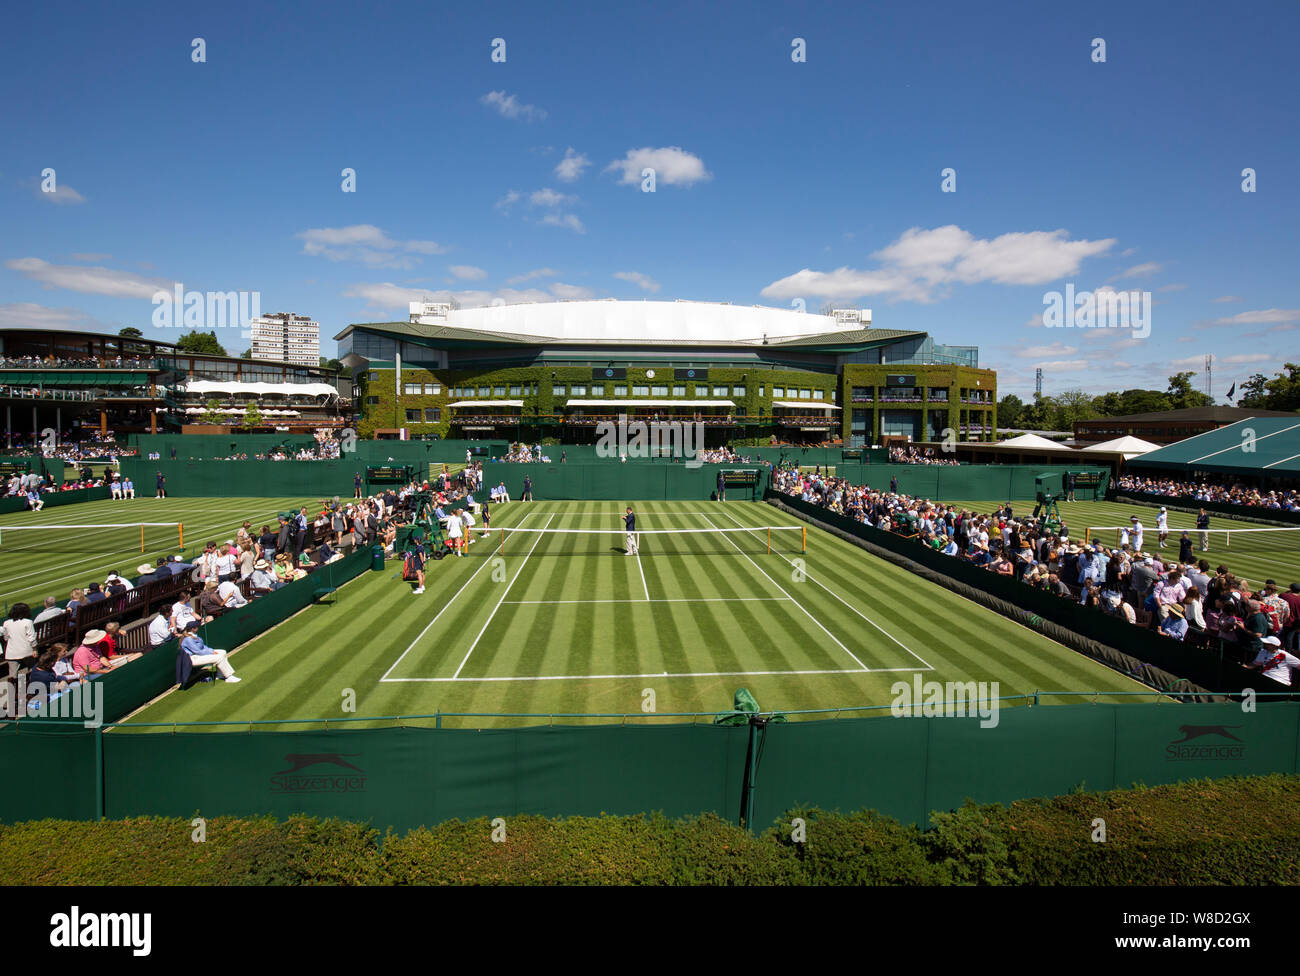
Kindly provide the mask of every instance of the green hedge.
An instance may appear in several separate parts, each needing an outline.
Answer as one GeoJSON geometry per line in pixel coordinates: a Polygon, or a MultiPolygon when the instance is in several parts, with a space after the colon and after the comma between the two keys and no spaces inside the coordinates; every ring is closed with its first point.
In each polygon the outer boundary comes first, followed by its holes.
{"type": "Polygon", "coordinates": [[[1278,775],[1188,783],[984,806],[969,803],[957,811],[935,813],[925,832],[870,811],[844,814],[813,809],[790,811],[759,837],[710,815],[674,820],[661,816],[549,819],[530,816],[509,817],[503,842],[492,840],[494,824],[483,818],[383,837],[366,825],[314,818],[214,818],[206,822],[206,839],[196,843],[193,822],[178,818],[148,818],[92,823],[47,820],[0,827],[0,874],[12,885],[208,884],[213,885],[382,884],[560,884],[891,885],[896,884],[1247,885],[1300,883],[1300,856],[1292,840],[1300,828],[1300,777],[1278,775]],[[791,822],[803,818],[807,837],[797,844],[791,837],[791,822]],[[1106,841],[1093,840],[1097,819],[1105,820],[1106,841]]]}

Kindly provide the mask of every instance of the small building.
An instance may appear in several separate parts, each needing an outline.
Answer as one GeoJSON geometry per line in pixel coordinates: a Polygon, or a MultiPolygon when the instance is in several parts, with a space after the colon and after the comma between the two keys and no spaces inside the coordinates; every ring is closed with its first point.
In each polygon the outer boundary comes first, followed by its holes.
{"type": "Polygon", "coordinates": [[[1254,417],[1297,417],[1295,413],[1251,409],[1228,406],[1210,406],[1178,410],[1160,411],[1079,421],[1074,424],[1074,440],[1081,445],[1100,443],[1124,436],[1131,436],[1159,445],[1168,445],[1254,417]]]}

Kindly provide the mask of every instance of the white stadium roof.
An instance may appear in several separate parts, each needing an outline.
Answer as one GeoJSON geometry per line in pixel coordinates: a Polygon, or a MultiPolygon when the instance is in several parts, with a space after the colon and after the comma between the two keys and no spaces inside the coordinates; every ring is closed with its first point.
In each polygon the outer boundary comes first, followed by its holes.
{"type": "Polygon", "coordinates": [[[186,393],[250,393],[258,395],[292,395],[307,396],[338,395],[338,390],[333,386],[323,383],[277,383],[192,380],[185,385],[186,393]]]}
{"type": "Polygon", "coordinates": [[[524,404],[522,400],[466,400],[448,404],[450,408],[506,407],[515,407],[522,408],[524,404]]]}
{"type": "Polygon", "coordinates": [[[578,406],[610,407],[629,406],[669,406],[692,407],[735,407],[734,401],[728,400],[690,400],[648,399],[592,400],[579,400],[569,399],[566,405],[571,407],[578,406]]]}
{"type": "Polygon", "coordinates": [[[831,316],[804,313],[789,309],[688,301],[628,301],[602,300],[527,303],[449,310],[445,316],[419,316],[420,303],[410,303],[421,323],[440,324],[462,329],[567,340],[674,341],[687,337],[698,340],[762,343],[765,336],[769,341],[843,332],[847,328],[870,329],[870,310],[860,310],[860,321],[847,324],[831,316]]]}

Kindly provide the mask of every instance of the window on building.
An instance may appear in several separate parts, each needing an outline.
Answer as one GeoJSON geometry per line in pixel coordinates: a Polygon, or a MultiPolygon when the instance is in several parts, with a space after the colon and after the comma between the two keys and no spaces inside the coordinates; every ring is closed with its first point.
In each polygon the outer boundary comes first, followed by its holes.
{"type": "Polygon", "coordinates": [[[728,387],[715,385],[712,389],[712,396],[716,398],[726,398],[728,387]]]}
{"type": "Polygon", "coordinates": [[[587,396],[587,386],[584,384],[576,384],[571,387],[571,391],[570,396],[579,397],[587,396]]]}
{"type": "Polygon", "coordinates": [[[765,394],[765,385],[761,384],[759,388],[759,396],[764,398],[765,394]]]}
{"type": "Polygon", "coordinates": [[[381,399],[377,396],[368,396],[366,399],[366,404],[372,406],[378,405],[381,399]]]}
{"type": "Polygon", "coordinates": [[[566,395],[566,386],[557,384],[553,385],[553,391],[552,389],[553,396],[561,397],[566,395]]]}
{"type": "Polygon", "coordinates": [[[649,386],[640,386],[634,385],[632,388],[632,395],[635,397],[648,397],[650,392],[649,386]]]}
{"type": "Polygon", "coordinates": [[[494,386],[492,395],[497,397],[501,397],[506,395],[506,388],[503,384],[502,386],[494,386]]]}
{"type": "Polygon", "coordinates": [[[799,393],[798,399],[811,399],[811,390],[806,388],[802,388],[798,391],[799,393]]]}
{"type": "Polygon", "coordinates": [[[651,396],[661,398],[666,398],[668,395],[668,386],[651,386],[651,396]]]}
{"type": "Polygon", "coordinates": [[[686,385],[675,385],[672,389],[672,397],[686,397],[686,385]]]}
{"type": "Polygon", "coordinates": [[[426,423],[433,423],[440,422],[441,418],[441,408],[424,408],[424,419],[426,423]]]}
{"type": "Polygon", "coordinates": [[[379,373],[376,371],[369,371],[368,376],[369,380],[373,381],[377,381],[379,378],[379,373]]]}
{"type": "Polygon", "coordinates": [[[590,388],[590,396],[604,396],[607,388],[605,384],[593,384],[590,388]]]}
{"type": "Polygon", "coordinates": [[[509,386],[509,395],[513,397],[520,396],[521,394],[522,388],[519,384],[509,386]]]}
{"type": "Polygon", "coordinates": [[[491,396],[491,388],[488,386],[479,386],[477,389],[477,395],[481,398],[485,398],[491,396]]]}
{"type": "Polygon", "coordinates": [[[812,397],[815,400],[824,400],[824,390],[814,390],[812,397]]]}
{"type": "Polygon", "coordinates": [[[408,383],[404,385],[404,393],[407,395],[419,395],[422,391],[422,385],[417,383],[413,384],[408,383]]]}
{"type": "Polygon", "coordinates": [[[421,422],[421,411],[418,409],[405,409],[405,418],[407,422],[417,423],[421,422]]]}
{"type": "Polygon", "coordinates": [[[436,383],[426,383],[424,386],[424,393],[427,395],[437,395],[441,394],[441,385],[436,383]]]}
{"type": "Polygon", "coordinates": [[[778,399],[784,398],[785,394],[785,391],[783,387],[773,387],[773,398],[778,399]]]}
{"type": "Polygon", "coordinates": [[[628,391],[628,387],[625,385],[616,384],[614,387],[614,396],[627,396],[628,391]]]}
{"type": "Polygon", "coordinates": [[[746,396],[746,387],[742,385],[732,387],[732,397],[742,397],[746,396]]]}

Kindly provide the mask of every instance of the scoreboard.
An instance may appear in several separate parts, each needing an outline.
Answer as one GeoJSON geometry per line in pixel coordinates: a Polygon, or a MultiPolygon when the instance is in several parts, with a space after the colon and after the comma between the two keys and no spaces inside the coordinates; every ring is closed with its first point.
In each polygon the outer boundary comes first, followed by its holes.
{"type": "Polygon", "coordinates": [[[414,467],[409,465],[388,465],[386,466],[368,466],[366,470],[366,479],[369,484],[406,484],[414,478],[414,467]]]}

